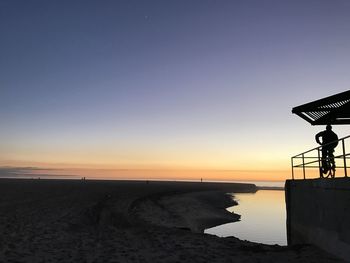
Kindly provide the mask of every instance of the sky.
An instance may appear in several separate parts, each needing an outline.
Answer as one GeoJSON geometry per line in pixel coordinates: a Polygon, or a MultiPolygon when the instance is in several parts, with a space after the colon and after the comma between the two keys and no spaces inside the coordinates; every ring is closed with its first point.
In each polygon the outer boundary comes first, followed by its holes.
{"type": "MultiPolygon", "coordinates": [[[[28,166],[27,173],[37,172],[56,174],[84,174],[89,176],[136,179],[194,179],[203,178],[209,180],[285,180],[291,176],[290,157],[315,146],[314,135],[325,127],[311,125],[290,112],[293,107],[350,89],[350,2],[346,0],[312,1],[265,1],[255,0],[233,1],[195,0],[177,1],[30,1],[0,0],[0,165],[4,174],[13,169],[23,171],[28,166]]],[[[340,138],[349,134],[349,126],[338,126],[333,128],[340,138]]]]}

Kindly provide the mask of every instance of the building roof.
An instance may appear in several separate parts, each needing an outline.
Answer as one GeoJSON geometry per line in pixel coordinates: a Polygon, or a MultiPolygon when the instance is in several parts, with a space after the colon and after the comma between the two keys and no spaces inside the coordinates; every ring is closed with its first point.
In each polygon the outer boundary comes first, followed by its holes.
{"type": "Polygon", "coordinates": [[[350,90],[344,92],[321,99],[308,103],[292,108],[292,113],[296,114],[302,118],[307,121],[312,125],[325,125],[330,124],[334,125],[345,124],[350,124],[350,90]]]}

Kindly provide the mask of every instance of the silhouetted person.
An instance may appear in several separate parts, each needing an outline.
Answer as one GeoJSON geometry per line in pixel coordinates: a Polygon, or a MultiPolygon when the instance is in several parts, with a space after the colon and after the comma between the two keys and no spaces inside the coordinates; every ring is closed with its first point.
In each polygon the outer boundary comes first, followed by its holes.
{"type": "Polygon", "coordinates": [[[333,169],[335,170],[334,157],[333,152],[334,154],[334,150],[338,144],[338,138],[337,134],[332,131],[332,127],[331,125],[327,125],[325,131],[322,131],[317,134],[316,134],[315,138],[317,143],[321,145],[322,145],[322,171],[325,175],[331,168],[328,164],[327,160],[329,159],[334,165],[333,169]],[[322,138],[322,141],[320,141],[320,138],[322,138]]]}

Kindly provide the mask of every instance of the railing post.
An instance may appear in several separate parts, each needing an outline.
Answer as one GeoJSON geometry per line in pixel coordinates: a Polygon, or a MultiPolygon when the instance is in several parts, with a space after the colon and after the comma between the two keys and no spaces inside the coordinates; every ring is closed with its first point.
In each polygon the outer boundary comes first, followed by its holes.
{"type": "Polygon", "coordinates": [[[318,155],[318,159],[319,173],[321,179],[323,176],[322,170],[321,167],[320,150],[319,148],[317,149],[318,155]]]}
{"type": "Polygon", "coordinates": [[[292,178],[294,181],[294,170],[293,157],[291,159],[292,173],[292,178]]]}
{"type": "Polygon", "coordinates": [[[345,177],[347,177],[347,172],[346,157],[345,146],[344,137],[342,140],[343,157],[344,165],[344,169],[345,177]]]}
{"type": "Polygon", "coordinates": [[[303,175],[304,179],[306,179],[305,176],[305,167],[304,156],[304,152],[302,155],[302,161],[303,171],[303,175]]]}

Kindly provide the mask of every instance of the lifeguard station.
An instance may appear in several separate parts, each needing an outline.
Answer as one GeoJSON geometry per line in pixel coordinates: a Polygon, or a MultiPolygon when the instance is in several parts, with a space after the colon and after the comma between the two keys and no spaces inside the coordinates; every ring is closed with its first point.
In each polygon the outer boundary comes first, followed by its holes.
{"type": "MultiPolygon", "coordinates": [[[[334,178],[330,179],[325,179],[321,169],[323,159],[321,152],[323,145],[309,150],[294,156],[291,158],[292,170],[292,180],[286,180],[285,190],[287,217],[287,233],[288,245],[305,244],[312,244],[332,254],[338,258],[346,262],[350,262],[350,230],[349,226],[350,216],[350,179],[347,166],[350,153],[350,136],[338,139],[338,145],[331,157],[334,158],[336,165],[336,173],[334,178]]],[[[343,125],[350,124],[350,90],[293,108],[292,112],[296,114],[308,122],[312,125],[343,125]]]]}
{"type": "MultiPolygon", "coordinates": [[[[308,122],[312,125],[343,125],[350,124],[350,90],[338,94],[321,99],[292,108],[292,113],[296,114],[308,122]]],[[[292,178],[295,179],[295,169],[300,168],[302,171],[303,179],[306,179],[306,173],[311,169],[318,169],[319,177],[325,177],[322,173],[321,168],[322,158],[321,154],[322,146],[320,146],[291,157],[292,171],[292,178]]],[[[350,136],[348,136],[339,139],[334,158],[337,170],[337,177],[348,177],[347,168],[347,159],[349,159],[350,154],[346,150],[350,151],[350,136]]],[[[311,173],[313,177],[318,173],[311,173]]]]}

